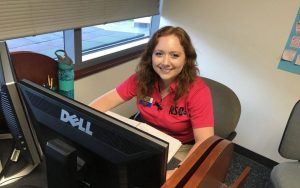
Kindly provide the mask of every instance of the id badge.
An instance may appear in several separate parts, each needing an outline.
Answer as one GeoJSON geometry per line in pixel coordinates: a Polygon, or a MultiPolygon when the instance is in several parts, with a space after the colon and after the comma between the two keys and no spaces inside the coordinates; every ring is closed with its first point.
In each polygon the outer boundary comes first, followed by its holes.
{"type": "Polygon", "coordinates": [[[146,107],[151,107],[153,102],[153,98],[146,96],[148,97],[143,98],[145,99],[140,99],[139,104],[140,104],[146,107]]]}

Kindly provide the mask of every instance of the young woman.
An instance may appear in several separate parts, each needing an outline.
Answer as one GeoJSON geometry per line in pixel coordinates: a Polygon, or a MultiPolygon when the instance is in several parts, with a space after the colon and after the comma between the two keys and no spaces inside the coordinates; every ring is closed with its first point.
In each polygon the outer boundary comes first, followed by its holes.
{"type": "Polygon", "coordinates": [[[93,101],[90,105],[94,108],[104,112],[113,108],[135,97],[137,98],[136,104],[141,116],[142,121],[180,140],[183,144],[179,151],[175,157],[182,161],[193,152],[194,148],[203,141],[214,134],[214,127],[213,110],[210,90],[203,80],[198,75],[199,71],[197,67],[196,60],[197,55],[188,34],[182,28],[178,27],[167,26],[160,29],[155,33],[149,42],[142,56],[135,73],[117,87],[93,101]]]}

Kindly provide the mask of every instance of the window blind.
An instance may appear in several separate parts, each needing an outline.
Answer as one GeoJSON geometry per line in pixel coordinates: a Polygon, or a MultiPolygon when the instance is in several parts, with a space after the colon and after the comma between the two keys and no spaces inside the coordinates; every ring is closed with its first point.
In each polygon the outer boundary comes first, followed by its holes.
{"type": "Polygon", "coordinates": [[[28,36],[32,36],[40,34],[77,28],[101,24],[111,22],[159,14],[159,0],[0,0],[0,40],[4,40],[28,36]]]}

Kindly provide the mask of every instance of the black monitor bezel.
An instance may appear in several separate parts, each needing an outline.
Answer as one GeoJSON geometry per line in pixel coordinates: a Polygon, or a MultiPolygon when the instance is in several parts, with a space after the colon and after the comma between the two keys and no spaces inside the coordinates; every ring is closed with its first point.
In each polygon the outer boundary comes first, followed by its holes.
{"type": "MultiPolygon", "coordinates": [[[[108,161],[116,165],[125,164],[151,154],[151,152],[159,152],[163,153],[160,159],[160,173],[156,174],[160,177],[160,184],[165,183],[167,165],[168,151],[168,143],[150,134],[131,126],[126,123],[104,113],[98,111],[84,104],[61,95],[27,80],[23,80],[18,83],[18,85],[29,109],[31,116],[37,116],[31,119],[37,119],[40,117],[42,118],[38,120],[34,120],[36,124],[40,124],[37,126],[44,126],[49,128],[73,143],[82,147],[86,150],[89,150],[108,161]],[[32,92],[48,100],[52,103],[60,103],[61,108],[67,109],[72,114],[76,114],[80,111],[87,113],[91,118],[100,119],[103,121],[108,122],[110,125],[105,128],[114,128],[122,132],[122,134],[128,134],[128,136],[134,138],[135,142],[139,142],[146,145],[147,147],[151,148],[147,154],[143,153],[138,153],[134,155],[130,156],[120,152],[112,150],[108,146],[108,150],[103,151],[103,149],[97,150],[96,145],[100,145],[101,143],[95,141],[93,137],[71,126],[59,126],[59,123],[52,121],[54,126],[39,115],[32,113],[39,113],[32,110],[38,110],[33,104],[29,104],[32,100],[26,92],[32,92]]],[[[80,118],[82,115],[78,115],[80,118]]],[[[99,126],[103,129],[103,127],[99,126]]]]}

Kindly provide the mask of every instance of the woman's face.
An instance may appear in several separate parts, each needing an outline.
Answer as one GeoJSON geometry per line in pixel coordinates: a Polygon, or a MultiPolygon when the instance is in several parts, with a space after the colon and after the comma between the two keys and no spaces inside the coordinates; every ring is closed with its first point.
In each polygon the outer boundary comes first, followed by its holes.
{"type": "Polygon", "coordinates": [[[155,72],[159,75],[163,82],[169,84],[176,79],[176,78],[180,73],[182,70],[185,63],[185,55],[184,50],[180,43],[179,39],[174,35],[169,35],[167,36],[163,36],[158,39],[158,43],[155,48],[152,55],[152,65],[155,72]]]}

